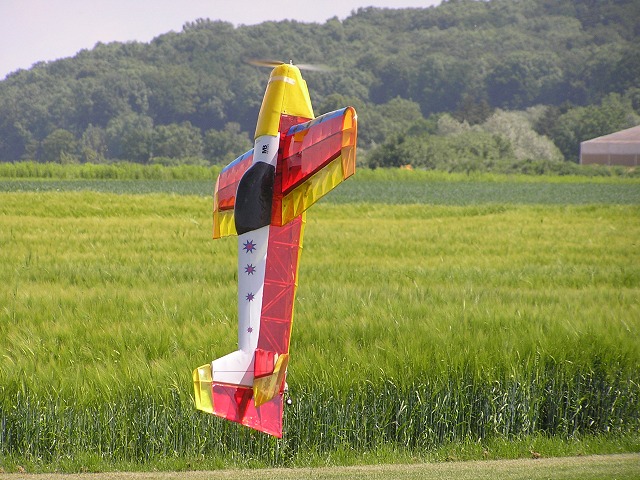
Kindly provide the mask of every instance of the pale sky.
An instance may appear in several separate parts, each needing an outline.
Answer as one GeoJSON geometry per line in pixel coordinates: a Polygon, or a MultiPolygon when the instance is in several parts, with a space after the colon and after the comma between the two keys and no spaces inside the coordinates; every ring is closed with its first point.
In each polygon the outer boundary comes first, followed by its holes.
{"type": "Polygon", "coordinates": [[[148,42],[157,36],[170,31],[180,32],[185,23],[201,18],[228,21],[236,25],[251,25],[271,20],[293,19],[298,21],[323,23],[334,16],[344,19],[356,9],[369,6],[393,8],[426,7],[441,4],[439,0],[223,0],[0,0],[0,81],[8,74],[18,69],[27,69],[37,62],[73,56],[80,50],[92,48],[97,42],[108,43],[114,41],[134,41],[148,42]]]}

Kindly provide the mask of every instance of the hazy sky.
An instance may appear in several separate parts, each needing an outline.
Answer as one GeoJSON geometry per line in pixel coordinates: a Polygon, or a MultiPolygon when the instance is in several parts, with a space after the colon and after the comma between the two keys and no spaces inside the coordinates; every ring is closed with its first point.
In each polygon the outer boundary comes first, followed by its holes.
{"type": "Polygon", "coordinates": [[[292,19],[304,22],[316,22],[321,23],[334,16],[344,19],[356,8],[370,6],[396,8],[411,7],[424,7],[441,4],[439,0],[207,0],[0,0],[0,80],[12,71],[29,68],[35,62],[52,60],[75,55],[80,49],[91,49],[97,42],[128,41],[134,40],[147,42],[159,35],[172,30],[179,32],[185,23],[200,18],[218,19],[228,21],[236,25],[251,25],[270,20],[292,19]]]}

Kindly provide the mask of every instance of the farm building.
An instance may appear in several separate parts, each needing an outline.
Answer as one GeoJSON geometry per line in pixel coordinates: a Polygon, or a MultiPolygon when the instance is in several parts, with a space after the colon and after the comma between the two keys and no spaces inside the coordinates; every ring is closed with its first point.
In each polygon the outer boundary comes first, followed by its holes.
{"type": "Polygon", "coordinates": [[[640,125],[634,127],[582,142],[580,146],[580,164],[601,164],[605,165],[638,166],[640,159],[640,125]]]}

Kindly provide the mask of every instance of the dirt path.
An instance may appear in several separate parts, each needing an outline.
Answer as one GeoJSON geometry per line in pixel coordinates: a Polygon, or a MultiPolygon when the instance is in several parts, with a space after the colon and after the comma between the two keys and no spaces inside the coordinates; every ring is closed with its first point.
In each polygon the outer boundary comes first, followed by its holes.
{"type": "Polygon", "coordinates": [[[395,478],[410,479],[458,479],[462,480],[481,479],[574,479],[578,480],[599,479],[640,479],[640,454],[621,454],[539,459],[501,460],[421,464],[379,465],[369,466],[280,469],[203,471],[191,472],[112,472],[96,474],[46,474],[0,473],[0,480],[163,480],[225,480],[255,478],[262,480],[337,479],[391,479],[395,478]]]}

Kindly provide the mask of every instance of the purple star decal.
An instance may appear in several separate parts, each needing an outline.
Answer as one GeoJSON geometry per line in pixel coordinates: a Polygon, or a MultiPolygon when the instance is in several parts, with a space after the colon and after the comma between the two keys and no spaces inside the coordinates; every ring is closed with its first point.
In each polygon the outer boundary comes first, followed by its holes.
{"type": "Polygon", "coordinates": [[[249,301],[249,302],[254,300],[255,296],[253,293],[248,293],[246,296],[246,300],[249,301]]]}
{"type": "Polygon", "coordinates": [[[254,328],[250,327],[246,329],[248,330],[247,331],[248,333],[252,333],[253,329],[254,328]]]}
{"type": "Polygon", "coordinates": [[[246,253],[252,253],[254,252],[256,248],[256,244],[252,241],[254,240],[247,240],[243,245],[243,249],[244,249],[246,253]]]}
{"type": "Polygon", "coordinates": [[[251,264],[248,264],[245,268],[245,273],[247,273],[249,275],[253,275],[256,271],[256,267],[251,264]]]}

